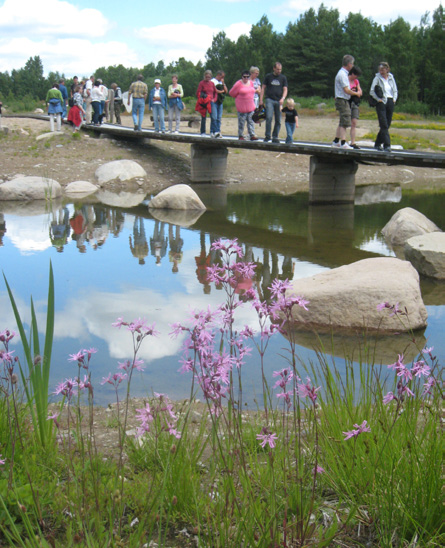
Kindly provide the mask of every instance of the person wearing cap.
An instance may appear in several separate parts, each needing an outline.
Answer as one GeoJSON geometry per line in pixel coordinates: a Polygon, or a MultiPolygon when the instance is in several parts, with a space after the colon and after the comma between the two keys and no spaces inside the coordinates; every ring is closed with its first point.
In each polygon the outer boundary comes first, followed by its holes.
{"type": "Polygon", "coordinates": [[[164,110],[168,110],[167,95],[165,91],[161,86],[161,79],[154,79],[154,88],[150,91],[149,98],[149,109],[151,109],[153,113],[155,132],[165,133],[165,129],[164,110]]]}
{"type": "Polygon", "coordinates": [[[137,81],[132,83],[129,90],[128,95],[128,100],[127,104],[130,105],[130,100],[133,96],[133,101],[132,114],[134,125],[134,131],[141,131],[142,127],[142,123],[144,114],[145,103],[148,93],[148,87],[143,81],[144,77],[141,73],[137,78],[137,81]]]}

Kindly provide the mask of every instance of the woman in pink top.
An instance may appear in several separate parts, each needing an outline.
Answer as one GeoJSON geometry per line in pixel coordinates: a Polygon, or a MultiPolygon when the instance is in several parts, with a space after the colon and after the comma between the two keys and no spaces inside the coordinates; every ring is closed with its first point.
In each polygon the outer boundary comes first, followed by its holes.
{"type": "Polygon", "coordinates": [[[251,141],[255,141],[259,139],[255,135],[255,128],[252,116],[255,109],[254,97],[255,95],[255,89],[252,81],[251,81],[249,71],[243,71],[241,80],[237,81],[229,92],[230,96],[235,97],[235,104],[238,115],[238,126],[239,140],[245,140],[244,136],[243,136],[245,124],[247,120],[247,127],[249,135],[251,141]]]}

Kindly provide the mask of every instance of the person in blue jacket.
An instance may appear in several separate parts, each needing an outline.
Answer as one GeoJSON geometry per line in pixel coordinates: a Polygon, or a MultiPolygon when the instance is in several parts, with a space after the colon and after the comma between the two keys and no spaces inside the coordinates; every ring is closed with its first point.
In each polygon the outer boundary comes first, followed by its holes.
{"type": "Polygon", "coordinates": [[[155,79],[154,83],[155,87],[150,91],[149,98],[149,109],[151,109],[153,113],[155,131],[158,132],[165,133],[164,111],[168,110],[167,95],[165,91],[161,86],[161,79],[155,79]]]}

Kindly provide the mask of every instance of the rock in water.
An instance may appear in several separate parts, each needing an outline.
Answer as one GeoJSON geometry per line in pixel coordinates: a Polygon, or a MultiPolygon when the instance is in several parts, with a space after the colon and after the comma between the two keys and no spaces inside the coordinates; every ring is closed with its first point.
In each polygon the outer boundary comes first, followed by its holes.
{"type": "Polygon", "coordinates": [[[440,279],[445,279],[445,233],[441,232],[434,232],[410,238],[405,244],[404,250],[406,259],[411,262],[418,272],[425,276],[440,279]]]}
{"type": "Polygon", "coordinates": [[[155,209],[167,209],[190,210],[205,210],[206,208],[204,204],[199,197],[196,192],[187,185],[183,184],[177,184],[162,191],[149,202],[148,207],[155,209]]]}
{"type": "Polygon", "coordinates": [[[421,296],[418,273],[409,262],[390,257],[367,259],[331,270],[308,278],[295,280],[287,293],[301,296],[310,301],[307,311],[298,306],[294,306],[293,311],[294,323],[300,327],[305,326],[311,329],[329,330],[333,329],[384,331],[388,332],[416,330],[427,326],[427,312],[421,296]],[[407,310],[408,316],[391,315],[390,309],[378,310],[377,306],[384,302],[397,306],[401,311],[407,310]]]}
{"type": "Polygon", "coordinates": [[[431,221],[425,215],[412,208],[409,207],[398,210],[381,231],[387,243],[393,246],[403,246],[408,239],[414,236],[434,232],[442,231],[431,221]]]}

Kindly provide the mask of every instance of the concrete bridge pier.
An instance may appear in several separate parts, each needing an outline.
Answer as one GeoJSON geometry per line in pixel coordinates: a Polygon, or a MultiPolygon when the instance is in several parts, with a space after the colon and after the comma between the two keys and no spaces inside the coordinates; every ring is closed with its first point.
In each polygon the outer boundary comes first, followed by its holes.
{"type": "Polygon", "coordinates": [[[207,182],[224,182],[227,164],[228,151],[226,147],[211,147],[201,144],[191,144],[191,181],[196,183],[207,182]]]}
{"type": "Polygon", "coordinates": [[[355,194],[355,174],[358,168],[358,163],[354,160],[343,158],[336,160],[323,158],[311,155],[310,163],[309,203],[314,204],[326,203],[330,204],[353,203],[355,194]]]}

